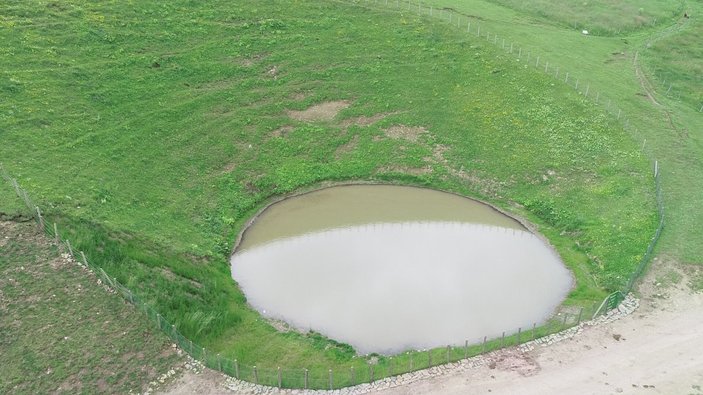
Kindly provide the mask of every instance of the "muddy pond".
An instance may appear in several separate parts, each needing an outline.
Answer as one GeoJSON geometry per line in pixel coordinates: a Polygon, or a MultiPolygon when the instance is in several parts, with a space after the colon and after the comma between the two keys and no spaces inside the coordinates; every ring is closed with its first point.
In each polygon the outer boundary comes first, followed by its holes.
{"type": "Polygon", "coordinates": [[[328,188],[284,200],[266,208],[245,231],[231,259],[232,276],[246,295],[249,304],[267,318],[284,322],[300,331],[314,330],[334,340],[352,345],[359,354],[393,354],[408,350],[420,350],[449,345],[463,345],[465,340],[473,342],[530,327],[546,320],[569,292],[573,279],[557,255],[542,239],[526,230],[519,222],[482,203],[452,194],[421,188],[381,185],[354,185],[328,188]]]}

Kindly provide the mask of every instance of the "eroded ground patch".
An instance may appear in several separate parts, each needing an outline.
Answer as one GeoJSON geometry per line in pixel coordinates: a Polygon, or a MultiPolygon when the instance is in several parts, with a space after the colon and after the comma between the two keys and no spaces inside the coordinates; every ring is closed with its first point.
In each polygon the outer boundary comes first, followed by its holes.
{"type": "Polygon", "coordinates": [[[301,111],[291,110],[287,111],[288,116],[293,119],[300,121],[310,122],[315,121],[332,121],[342,109],[348,108],[351,104],[348,100],[341,100],[339,101],[330,101],[317,104],[301,111]]]}

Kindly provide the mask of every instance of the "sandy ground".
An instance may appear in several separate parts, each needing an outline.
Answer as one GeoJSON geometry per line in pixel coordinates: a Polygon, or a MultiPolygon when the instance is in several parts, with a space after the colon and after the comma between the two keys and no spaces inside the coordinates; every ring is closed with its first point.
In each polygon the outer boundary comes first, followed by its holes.
{"type": "Polygon", "coordinates": [[[523,354],[521,358],[515,358],[508,364],[497,364],[493,370],[488,367],[477,368],[468,374],[444,376],[413,384],[412,387],[399,387],[384,391],[378,394],[615,394],[703,394],[703,295],[672,288],[667,299],[648,298],[642,300],[640,309],[630,316],[606,325],[585,330],[581,335],[546,348],[542,348],[523,354]]]}
{"type": "MultiPolygon", "coordinates": [[[[631,315],[617,321],[597,327],[590,327],[578,336],[547,347],[540,347],[525,353],[509,349],[496,357],[495,362],[460,373],[453,373],[378,392],[384,395],[415,394],[674,394],[703,394],[703,294],[688,291],[685,278],[676,285],[665,287],[655,285],[656,273],[651,273],[640,288],[641,296],[640,308],[631,315]]],[[[236,393],[222,387],[226,379],[210,370],[199,374],[188,372],[162,391],[168,394],[205,394],[236,393]]]]}

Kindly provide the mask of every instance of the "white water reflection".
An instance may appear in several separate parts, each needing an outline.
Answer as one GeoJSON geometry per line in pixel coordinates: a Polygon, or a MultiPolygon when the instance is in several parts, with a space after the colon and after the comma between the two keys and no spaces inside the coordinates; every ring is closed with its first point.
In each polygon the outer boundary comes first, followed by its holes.
{"type": "Polygon", "coordinates": [[[283,320],[298,328],[315,330],[333,339],[350,344],[361,354],[373,352],[391,354],[410,349],[423,349],[452,344],[463,344],[465,339],[475,339],[531,326],[547,318],[566,295],[572,283],[570,274],[553,251],[534,235],[524,230],[457,222],[431,221],[370,224],[323,230],[259,243],[232,256],[232,272],[252,306],[267,316],[283,320]]]}

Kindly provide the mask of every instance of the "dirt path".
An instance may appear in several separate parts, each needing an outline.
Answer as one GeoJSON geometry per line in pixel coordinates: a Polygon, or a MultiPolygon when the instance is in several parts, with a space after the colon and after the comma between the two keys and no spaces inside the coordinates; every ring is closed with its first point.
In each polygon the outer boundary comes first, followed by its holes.
{"type": "MultiPolygon", "coordinates": [[[[539,346],[535,349],[524,353],[512,348],[493,356],[493,362],[467,371],[452,373],[373,393],[385,395],[416,394],[676,394],[703,394],[703,312],[703,294],[689,292],[685,278],[667,288],[654,285],[657,274],[651,272],[641,287],[642,296],[640,308],[631,315],[612,323],[586,328],[580,335],[547,347],[539,346]]],[[[210,372],[198,375],[188,372],[163,392],[170,394],[201,393],[205,394],[228,393],[256,393],[255,389],[232,391],[225,388],[225,380],[221,375],[210,372]]]]}
{"type": "Polygon", "coordinates": [[[494,370],[483,366],[467,373],[434,378],[408,387],[400,387],[380,392],[385,395],[398,394],[615,394],[703,394],[703,334],[700,330],[703,324],[703,295],[675,288],[665,300],[655,296],[643,301],[640,309],[632,315],[604,326],[590,328],[579,336],[547,348],[539,349],[523,354],[517,358],[514,351],[512,363],[507,365],[496,364],[494,370]]]}

